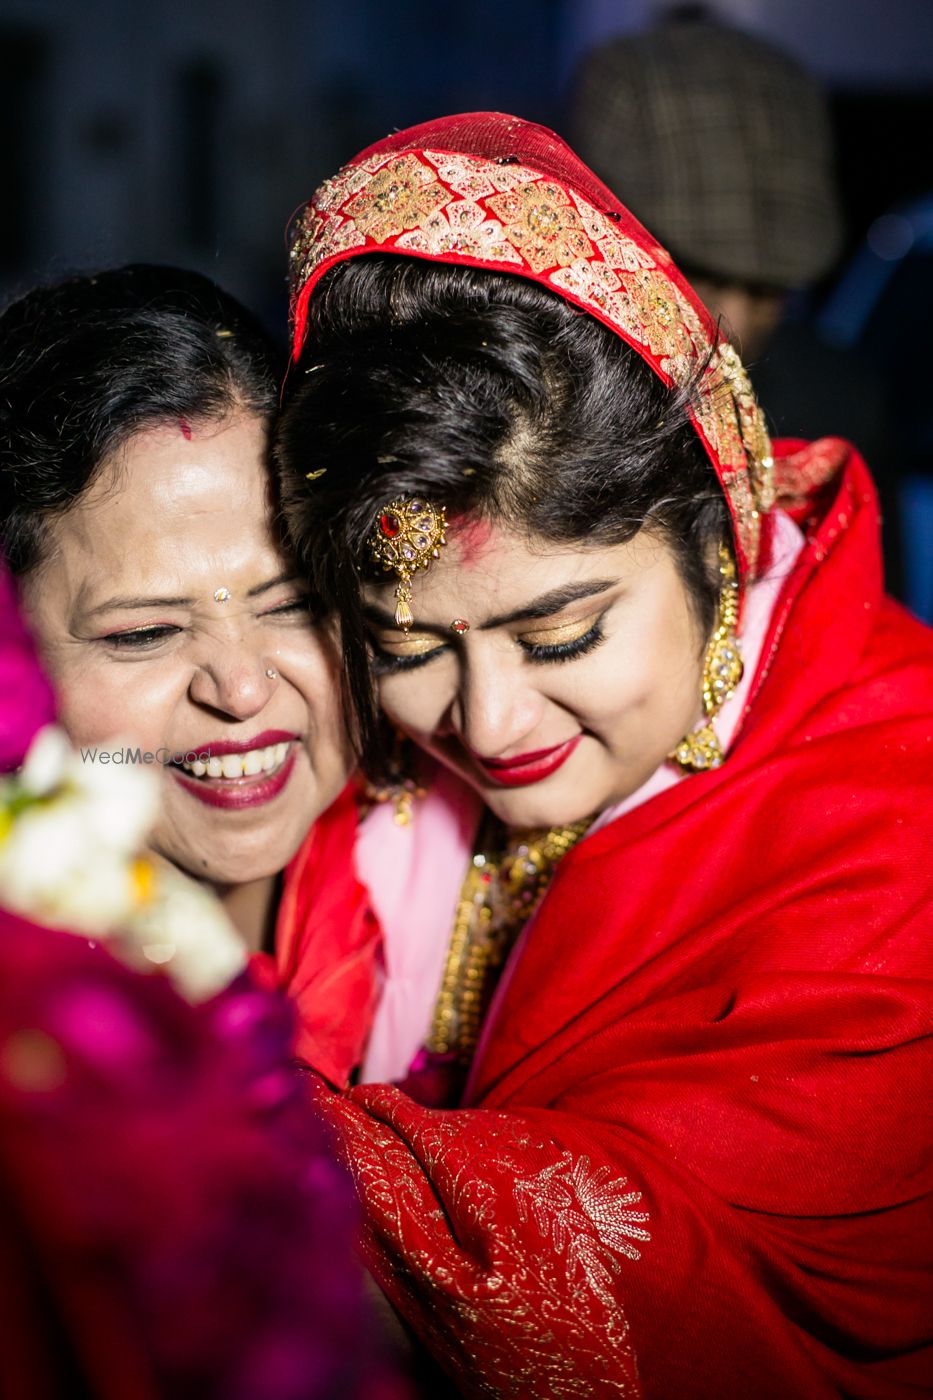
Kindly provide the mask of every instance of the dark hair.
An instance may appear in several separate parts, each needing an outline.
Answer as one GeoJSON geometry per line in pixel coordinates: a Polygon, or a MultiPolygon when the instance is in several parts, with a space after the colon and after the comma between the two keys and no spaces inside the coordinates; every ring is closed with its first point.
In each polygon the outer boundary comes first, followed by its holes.
{"type": "Polygon", "coordinates": [[[9,306],[0,317],[0,547],[14,573],[25,574],[42,560],[45,522],[71,507],[91,485],[103,463],[138,430],[172,419],[219,419],[238,406],[262,415],[272,414],[276,401],[275,349],[256,318],[205,276],[169,267],[131,265],[36,288],[9,306]]]}
{"type": "Polygon", "coordinates": [[[364,759],[378,767],[379,747],[360,596],[361,569],[386,578],[367,562],[363,546],[381,506],[397,497],[425,496],[446,507],[448,516],[471,513],[504,521],[528,535],[566,542],[623,543],[649,524],[669,540],[704,634],[711,629],[716,610],[719,578],[713,546],[728,535],[725,497],[688,413],[692,390],[670,389],[616,333],[547,290],[521,277],[386,255],[351,259],[328,272],[311,298],[306,350],[288,380],[276,451],[289,532],[322,607],[338,611],[344,634],[352,706],[364,759]],[[324,474],[308,482],[308,470],[324,474]]]}

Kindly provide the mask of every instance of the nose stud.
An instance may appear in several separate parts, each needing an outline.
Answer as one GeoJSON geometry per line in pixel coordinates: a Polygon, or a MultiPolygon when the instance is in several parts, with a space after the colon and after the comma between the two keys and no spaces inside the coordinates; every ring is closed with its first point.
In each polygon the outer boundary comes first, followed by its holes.
{"type": "Polygon", "coordinates": [[[265,676],[271,680],[277,678],[279,674],[275,668],[271,667],[267,667],[265,671],[265,676]]]}

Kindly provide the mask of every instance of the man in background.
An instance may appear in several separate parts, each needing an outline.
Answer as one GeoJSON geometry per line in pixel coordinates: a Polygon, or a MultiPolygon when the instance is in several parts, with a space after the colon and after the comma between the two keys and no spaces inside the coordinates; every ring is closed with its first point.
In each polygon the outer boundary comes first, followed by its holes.
{"type": "Polygon", "coordinates": [[[809,438],[834,435],[851,439],[871,464],[885,502],[888,586],[896,591],[899,557],[895,506],[886,455],[884,398],[879,379],[855,354],[827,345],[799,312],[804,293],[832,271],[843,245],[843,228],[835,180],[832,138],[826,100],[817,82],[795,59],[761,39],[708,18],[701,6],[673,10],[656,28],[610,40],[587,54],[576,77],[569,115],[570,139],[580,154],[667,248],[743,357],[775,436],[809,438]]]}

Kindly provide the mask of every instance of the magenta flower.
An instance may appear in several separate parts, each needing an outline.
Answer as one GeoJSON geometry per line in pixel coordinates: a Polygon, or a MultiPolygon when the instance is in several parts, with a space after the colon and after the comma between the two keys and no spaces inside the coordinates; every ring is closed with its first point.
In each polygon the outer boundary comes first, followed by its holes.
{"type": "Polygon", "coordinates": [[[32,640],[21,618],[12,580],[4,563],[0,559],[0,773],[19,767],[36,732],[55,717],[55,705],[51,688],[40,666],[32,640]]]}
{"type": "Polygon", "coordinates": [[[245,975],[211,1002],[194,1009],[174,993],[167,979],[134,973],[85,940],[36,927],[0,910],[0,1285],[6,1308],[0,1328],[0,1392],[31,1400],[87,1395],[106,1400],[403,1400],[408,1392],[383,1350],[354,1253],[359,1220],[352,1184],[333,1156],[324,1127],[309,1113],[302,1076],[292,1063],[293,1011],[283,999],[259,989],[245,975]]]}

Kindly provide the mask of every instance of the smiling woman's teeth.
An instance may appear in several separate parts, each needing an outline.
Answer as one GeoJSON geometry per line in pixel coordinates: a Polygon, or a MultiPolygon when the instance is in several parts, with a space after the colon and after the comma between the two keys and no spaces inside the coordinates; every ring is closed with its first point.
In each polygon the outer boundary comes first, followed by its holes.
{"type": "Polygon", "coordinates": [[[212,757],[206,762],[199,760],[182,764],[183,769],[197,777],[223,778],[230,779],[256,775],[276,769],[284,762],[289,749],[288,742],[275,745],[238,754],[230,754],[219,757],[212,757]]]}

